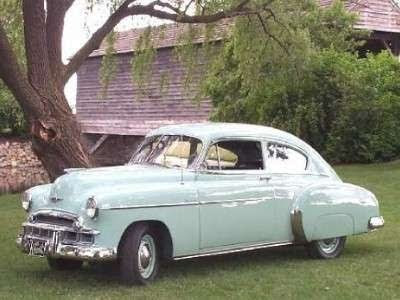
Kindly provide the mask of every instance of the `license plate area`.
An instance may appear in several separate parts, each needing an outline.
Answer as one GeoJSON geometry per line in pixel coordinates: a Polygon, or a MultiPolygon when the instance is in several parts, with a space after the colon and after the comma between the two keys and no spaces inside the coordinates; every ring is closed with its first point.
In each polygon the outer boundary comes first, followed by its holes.
{"type": "Polygon", "coordinates": [[[25,247],[27,251],[28,255],[41,257],[45,256],[49,253],[50,245],[50,241],[48,240],[39,239],[35,238],[27,238],[26,240],[25,247]]]}

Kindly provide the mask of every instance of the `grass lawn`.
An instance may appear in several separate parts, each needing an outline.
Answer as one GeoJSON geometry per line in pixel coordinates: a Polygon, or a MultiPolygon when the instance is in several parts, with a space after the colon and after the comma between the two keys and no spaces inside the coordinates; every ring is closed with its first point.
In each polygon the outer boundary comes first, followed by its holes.
{"type": "Polygon", "coordinates": [[[238,254],[170,263],[163,268],[159,278],[153,285],[146,287],[126,287],[119,284],[118,277],[112,269],[86,266],[79,272],[53,272],[49,270],[45,259],[28,257],[20,253],[16,248],[14,241],[25,215],[20,206],[18,195],[0,196],[0,299],[133,299],[204,299],[208,298],[253,299],[375,299],[400,299],[400,162],[387,164],[340,166],[336,168],[339,174],[345,181],[361,185],[376,193],[381,204],[381,211],[386,221],[385,229],[372,233],[349,238],[343,255],[338,259],[327,261],[309,259],[302,247],[293,247],[267,250],[238,254]]]}

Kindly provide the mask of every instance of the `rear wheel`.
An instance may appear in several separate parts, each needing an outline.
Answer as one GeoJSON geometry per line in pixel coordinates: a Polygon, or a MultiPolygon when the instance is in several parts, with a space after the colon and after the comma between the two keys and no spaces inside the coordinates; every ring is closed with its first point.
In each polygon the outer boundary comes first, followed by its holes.
{"type": "Polygon", "coordinates": [[[346,237],[338,237],[334,238],[327,239],[314,241],[307,245],[307,249],[309,254],[312,258],[329,259],[339,257],[343,251],[346,241],[346,237]]]}
{"type": "Polygon", "coordinates": [[[129,285],[135,284],[147,284],[154,280],[157,275],[159,267],[159,254],[158,252],[156,235],[147,224],[138,224],[128,230],[120,248],[121,253],[119,258],[121,277],[123,282],[129,285]]]}
{"type": "Polygon", "coordinates": [[[76,270],[81,268],[83,263],[83,261],[77,260],[71,260],[60,258],[55,258],[47,257],[48,264],[51,269],[56,270],[76,270]]]}

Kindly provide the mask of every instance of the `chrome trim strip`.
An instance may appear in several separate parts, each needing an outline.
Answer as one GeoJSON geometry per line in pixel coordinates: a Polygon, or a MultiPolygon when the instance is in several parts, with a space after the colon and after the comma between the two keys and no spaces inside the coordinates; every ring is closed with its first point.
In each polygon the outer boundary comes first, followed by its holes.
{"type": "Polygon", "coordinates": [[[199,254],[184,256],[175,257],[172,259],[176,261],[181,260],[195,258],[201,257],[205,257],[219,255],[227,254],[236,253],[255,250],[268,248],[282,246],[290,245],[294,244],[294,243],[290,241],[285,241],[287,242],[266,243],[260,244],[256,244],[251,246],[240,248],[208,252],[199,254]]]}
{"type": "Polygon", "coordinates": [[[42,210],[34,211],[36,212],[32,213],[32,216],[43,215],[48,215],[50,216],[63,218],[71,220],[77,220],[78,218],[79,217],[75,214],[64,211],[57,210],[43,209],[42,210]]]}
{"type": "Polygon", "coordinates": [[[226,203],[233,203],[240,202],[238,203],[247,202],[263,202],[268,200],[272,200],[275,198],[273,197],[259,197],[257,198],[247,198],[235,199],[223,200],[205,201],[201,201],[200,204],[203,205],[223,204],[226,203]]]}
{"type": "Polygon", "coordinates": [[[122,206],[110,207],[104,206],[99,208],[99,209],[104,210],[111,210],[132,209],[149,208],[170,207],[183,206],[206,205],[221,204],[230,203],[234,203],[238,202],[240,203],[245,202],[243,203],[250,202],[258,202],[272,200],[275,198],[271,197],[260,197],[258,198],[245,198],[239,199],[219,200],[211,201],[189,202],[172,203],[158,204],[140,205],[122,206]]]}
{"type": "Polygon", "coordinates": [[[178,203],[172,203],[158,204],[138,205],[125,206],[107,207],[108,206],[99,207],[99,209],[104,210],[113,210],[130,209],[149,208],[167,207],[186,206],[191,206],[200,204],[197,202],[180,202],[178,203]]]}

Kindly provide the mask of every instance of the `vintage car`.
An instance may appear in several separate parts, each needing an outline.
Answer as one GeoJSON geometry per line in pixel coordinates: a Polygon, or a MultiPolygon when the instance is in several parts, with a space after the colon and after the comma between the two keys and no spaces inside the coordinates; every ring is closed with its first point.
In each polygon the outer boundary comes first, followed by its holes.
{"type": "Polygon", "coordinates": [[[22,206],[29,214],[16,243],[24,252],[31,255],[46,256],[50,267],[54,269],[77,269],[86,261],[118,260],[121,276],[123,282],[144,284],[154,280],[162,259],[177,260],[293,244],[305,245],[311,257],[328,259],[338,257],[343,251],[347,236],[369,232],[384,225],[375,196],[365,188],[342,182],[336,173],[315,150],[295,136],[273,128],[244,124],[205,123],[166,126],[150,132],[127,165],[87,169],[71,169],[52,183],[31,188],[22,195],[22,206]]]}

